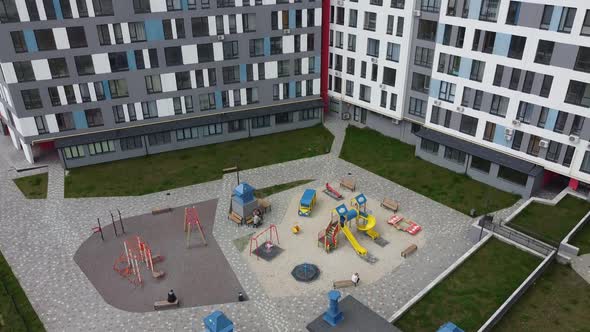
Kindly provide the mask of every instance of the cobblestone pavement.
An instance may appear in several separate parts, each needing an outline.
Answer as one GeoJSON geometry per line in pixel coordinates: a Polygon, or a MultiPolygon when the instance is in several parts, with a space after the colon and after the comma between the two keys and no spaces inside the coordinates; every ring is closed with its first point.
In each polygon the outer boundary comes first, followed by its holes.
{"type": "MultiPolygon", "coordinates": [[[[268,298],[255,276],[231,241],[247,234],[252,230],[227,221],[231,190],[236,184],[236,174],[228,174],[219,180],[144,196],[77,199],[64,199],[63,170],[56,162],[49,163],[49,191],[47,200],[26,200],[11,181],[16,175],[11,169],[18,158],[10,151],[10,158],[0,158],[0,226],[0,248],[19,279],[31,302],[48,330],[96,330],[202,330],[201,319],[215,309],[223,310],[234,322],[238,331],[300,331],[327,307],[326,294],[285,298],[268,298]],[[219,197],[214,236],[251,300],[246,302],[148,313],[130,313],[112,307],[105,302],[73,261],[73,256],[79,245],[89,236],[97,218],[110,221],[109,210],[120,209],[124,216],[143,214],[155,207],[184,205],[219,197]]],[[[338,158],[343,143],[345,123],[329,116],[326,125],[336,136],[330,154],[240,172],[240,179],[259,188],[302,179],[316,179],[309,186],[316,187],[327,181],[334,181],[349,173],[357,179],[359,190],[376,199],[388,196],[401,200],[403,214],[410,215],[424,227],[426,244],[399,266],[373,284],[343,291],[343,295],[351,294],[387,319],[404,304],[473,245],[467,238],[471,221],[469,217],[338,158]]],[[[295,188],[272,196],[273,209],[265,221],[277,224],[281,222],[293,193],[301,189],[295,188]]],[[[0,145],[0,157],[14,148],[3,141],[0,145]]]]}

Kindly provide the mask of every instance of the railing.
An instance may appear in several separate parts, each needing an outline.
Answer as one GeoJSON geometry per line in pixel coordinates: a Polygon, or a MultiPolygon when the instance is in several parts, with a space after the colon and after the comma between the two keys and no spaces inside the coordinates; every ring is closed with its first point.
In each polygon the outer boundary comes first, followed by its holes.
{"type": "MultiPolygon", "coordinates": [[[[480,219],[480,226],[504,237],[520,244],[532,250],[540,253],[546,256],[557,249],[558,244],[553,241],[544,239],[541,241],[520,232],[509,227],[495,224],[492,222],[492,218],[484,217],[480,219]]],[[[539,238],[543,237],[533,233],[532,235],[539,238]]],[[[526,232],[530,234],[531,232],[527,230],[526,232]]]]}

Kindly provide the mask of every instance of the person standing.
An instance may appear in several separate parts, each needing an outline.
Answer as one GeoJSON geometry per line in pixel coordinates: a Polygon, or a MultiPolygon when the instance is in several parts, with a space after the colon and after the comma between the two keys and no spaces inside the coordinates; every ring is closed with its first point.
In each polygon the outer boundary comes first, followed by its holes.
{"type": "Polygon", "coordinates": [[[352,281],[355,287],[357,286],[360,280],[360,278],[358,273],[354,273],[351,278],[352,281]]]}

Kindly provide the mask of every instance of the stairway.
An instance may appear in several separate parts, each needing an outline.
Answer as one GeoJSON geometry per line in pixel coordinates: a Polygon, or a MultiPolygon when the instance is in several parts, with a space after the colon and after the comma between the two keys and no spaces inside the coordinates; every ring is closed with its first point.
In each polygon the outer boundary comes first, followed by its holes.
{"type": "Polygon", "coordinates": [[[319,237],[318,239],[324,246],[326,251],[329,252],[333,249],[336,248],[337,241],[336,240],[336,236],[338,232],[339,228],[338,222],[334,223],[330,223],[324,232],[323,236],[319,237]]]}

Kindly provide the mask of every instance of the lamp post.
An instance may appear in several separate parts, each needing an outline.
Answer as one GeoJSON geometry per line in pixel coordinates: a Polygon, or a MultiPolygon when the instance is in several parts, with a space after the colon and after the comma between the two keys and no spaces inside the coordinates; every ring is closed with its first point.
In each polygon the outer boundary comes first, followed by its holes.
{"type": "Polygon", "coordinates": [[[237,185],[241,184],[240,183],[239,174],[239,157],[237,157],[234,159],[235,163],[236,171],[237,181],[237,185]]]}

